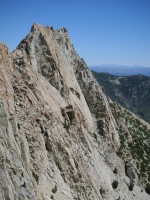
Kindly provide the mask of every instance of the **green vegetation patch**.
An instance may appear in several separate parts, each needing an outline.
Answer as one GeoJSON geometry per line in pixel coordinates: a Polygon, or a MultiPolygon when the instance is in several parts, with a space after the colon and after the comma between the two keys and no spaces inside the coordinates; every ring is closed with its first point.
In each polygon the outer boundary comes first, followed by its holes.
{"type": "Polygon", "coordinates": [[[55,184],[55,186],[52,190],[53,193],[55,194],[57,191],[57,186],[55,184]]]}
{"type": "Polygon", "coordinates": [[[39,181],[39,176],[34,172],[32,172],[32,174],[34,178],[38,185],[39,181]]]}
{"type": "Polygon", "coordinates": [[[116,180],[115,179],[112,183],[113,190],[114,188],[115,190],[118,186],[118,181],[116,180]]]}
{"type": "MultiPolygon", "coordinates": [[[[150,137],[150,130],[147,129],[147,126],[142,124],[139,119],[135,119],[130,113],[124,109],[120,110],[119,108],[120,112],[120,117],[125,120],[124,121],[127,126],[130,133],[132,137],[132,141],[129,141],[126,135],[125,134],[124,130],[120,127],[118,133],[119,131],[120,141],[120,147],[116,153],[117,153],[117,155],[123,159],[123,153],[126,151],[130,151],[134,160],[135,160],[138,170],[137,175],[138,173],[139,178],[144,185],[150,183],[150,137]]],[[[129,191],[132,187],[132,184],[130,188],[129,191]]]]}
{"type": "Polygon", "coordinates": [[[102,197],[104,196],[106,192],[104,188],[101,186],[100,187],[99,191],[102,197]]]}

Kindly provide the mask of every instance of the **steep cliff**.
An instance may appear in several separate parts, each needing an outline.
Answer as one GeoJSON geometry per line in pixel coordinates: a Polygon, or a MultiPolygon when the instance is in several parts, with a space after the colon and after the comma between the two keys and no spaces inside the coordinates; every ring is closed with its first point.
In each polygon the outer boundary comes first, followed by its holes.
{"type": "MultiPolygon", "coordinates": [[[[65,28],[59,30],[55,30],[51,27],[44,27],[34,23],[28,36],[23,39],[15,51],[11,54],[5,45],[0,44],[0,79],[1,83],[0,98],[0,155],[0,199],[5,200],[48,200],[53,199],[57,200],[86,199],[143,199],[148,200],[149,196],[145,191],[145,186],[148,192],[148,183],[147,176],[140,179],[138,175],[141,168],[137,168],[137,163],[130,148],[127,147],[133,143],[133,134],[124,118],[123,113],[127,112],[107,98],[105,94],[82,59],[76,53],[65,28]],[[122,141],[122,135],[126,138],[122,141]],[[132,182],[134,187],[130,189],[132,182]]],[[[139,126],[145,125],[146,132],[149,137],[150,131],[150,126],[130,113],[131,117],[139,120],[139,126]]],[[[138,133],[143,135],[143,129],[138,133]]],[[[148,159],[147,151],[144,157],[148,159]]],[[[146,172],[150,169],[147,165],[146,172]]],[[[147,146],[150,143],[147,139],[147,146]]]]}

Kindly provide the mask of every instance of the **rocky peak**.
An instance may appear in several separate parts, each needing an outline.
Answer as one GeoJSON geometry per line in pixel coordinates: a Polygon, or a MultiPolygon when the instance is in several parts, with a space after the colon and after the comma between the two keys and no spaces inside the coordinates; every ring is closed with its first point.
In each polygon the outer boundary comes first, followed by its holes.
{"type": "MultiPolygon", "coordinates": [[[[145,192],[141,193],[141,189],[148,184],[139,179],[136,164],[136,159],[133,159],[133,153],[129,147],[134,139],[134,124],[131,131],[125,122],[123,116],[126,111],[119,107],[106,96],[103,90],[96,81],[83,59],[80,59],[73,46],[65,28],[56,31],[52,28],[34,24],[31,29],[30,33],[21,42],[13,53],[9,53],[7,48],[3,45],[0,46],[1,52],[1,63],[0,81],[3,83],[0,92],[1,99],[0,106],[0,187],[0,199],[5,200],[40,200],[61,199],[65,200],[78,199],[87,199],[91,200],[96,199],[143,199],[148,200],[149,196],[145,192]],[[134,181],[134,191],[129,192],[130,181],[134,181]]],[[[143,127],[143,122],[139,121],[139,126],[143,127]]],[[[134,121],[135,117],[131,112],[130,114],[134,121]]],[[[150,128],[147,126],[146,134],[150,128]]]]}
{"type": "Polygon", "coordinates": [[[1,43],[0,44],[0,80],[1,90],[1,94],[0,98],[4,101],[8,111],[11,113],[15,112],[14,111],[13,96],[13,90],[11,82],[12,78],[13,65],[12,64],[11,53],[10,53],[8,48],[5,44],[1,43]]]}

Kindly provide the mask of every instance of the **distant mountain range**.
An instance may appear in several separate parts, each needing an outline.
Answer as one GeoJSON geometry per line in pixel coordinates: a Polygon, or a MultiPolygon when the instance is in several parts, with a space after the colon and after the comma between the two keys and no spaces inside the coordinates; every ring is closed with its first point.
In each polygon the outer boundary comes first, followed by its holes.
{"type": "Polygon", "coordinates": [[[150,67],[136,66],[138,65],[134,66],[131,66],[119,65],[103,64],[105,65],[94,66],[90,66],[89,68],[94,71],[98,72],[102,72],[107,73],[114,75],[123,76],[138,75],[139,74],[147,76],[150,76],[150,67]]]}
{"type": "Polygon", "coordinates": [[[150,77],[145,76],[141,75],[125,76],[117,76],[104,73],[99,73],[92,71],[95,77],[101,86],[103,86],[107,95],[114,101],[118,103],[124,107],[130,110],[141,117],[142,118],[149,122],[150,122],[150,77]]]}

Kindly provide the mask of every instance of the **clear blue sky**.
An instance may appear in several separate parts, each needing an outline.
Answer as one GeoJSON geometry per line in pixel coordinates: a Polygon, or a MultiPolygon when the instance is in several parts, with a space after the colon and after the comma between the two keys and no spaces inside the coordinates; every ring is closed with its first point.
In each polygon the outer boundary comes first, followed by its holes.
{"type": "Polygon", "coordinates": [[[36,22],[45,26],[48,25],[52,26],[56,29],[63,27],[67,28],[72,41],[79,55],[84,58],[88,65],[96,65],[108,63],[112,64],[135,65],[150,66],[150,0],[2,0],[0,6],[0,41],[5,42],[12,51],[18,44],[29,32],[32,24],[36,22]]]}

